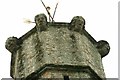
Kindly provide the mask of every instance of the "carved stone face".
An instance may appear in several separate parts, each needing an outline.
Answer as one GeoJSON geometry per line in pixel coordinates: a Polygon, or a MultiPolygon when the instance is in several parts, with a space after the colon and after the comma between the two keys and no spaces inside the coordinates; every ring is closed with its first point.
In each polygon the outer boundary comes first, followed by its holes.
{"type": "Polygon", "coordinates": [[[7,49],[11,52],[12,52],[17,48],[17,44],[18,40],[16,37],[9,37],[6,41],[6,46],[5,44],[6,49],[7,49]]]}
{"type": "Polygon", "coordinates": [[[73,23],[79,25],[80,26],[84,26],[85,25],[85,21],[83,17],[81,16],[75,16],[72,20],[73,23]]]}
{"type": "Polygon", "coordinates": [[[83,29],[85,24],[85,21],[83,17],[81,16],[76,16],[72,19],[71,24],[71,30],[78,31],[83,29]]]}
{"type": "Polygon", "coordinates": [[[110,46],[108,42],[104,40],[100,40],[99,42],[98,40],[97,47],[97,48],[99,52],[101,54],[101,58],[102,57],[106,56],[109,52],[110,50],[110,46]]]}
{"type": "Polygon", "coordinates": [[[39,14],[35,16],[35,22],[37,26],[44,25],[46,25],[47,21],[47,18],[45,14],[39,14]]]}

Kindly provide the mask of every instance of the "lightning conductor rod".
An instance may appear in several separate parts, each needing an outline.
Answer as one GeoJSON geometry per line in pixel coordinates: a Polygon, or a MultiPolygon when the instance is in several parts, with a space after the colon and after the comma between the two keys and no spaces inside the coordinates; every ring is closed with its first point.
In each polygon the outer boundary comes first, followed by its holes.
{"type": "Polygon", "coordinates": [[[53,21],[53,20],[55,16],[56,10],[57,10],[58,2],[57,2],[53,15],[52,23],[53,21]]]}
{"type": "Polygon", "coordinates": [[[42,0],[41,1],[47,12],[49,16],[52,20],[53,21],[54,21],[50,13],[42,0]]]}

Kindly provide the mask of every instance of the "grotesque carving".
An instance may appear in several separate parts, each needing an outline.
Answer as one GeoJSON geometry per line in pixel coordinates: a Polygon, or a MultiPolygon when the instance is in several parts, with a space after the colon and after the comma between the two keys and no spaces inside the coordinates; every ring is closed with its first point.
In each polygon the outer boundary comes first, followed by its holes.
{"type": "Polygon", "coordinates": [[[18,45],[18,39],[15,37],[9,37],[6,41],[6,42],[5,46],[7,50],[8,50],[12,53],[16,51],[17,50],[19,46],[18,45]]]}
{"type": "Polygon", "coordinates": [[[109,53],[110,49],[109,43],[106,41],[102,40],[97,42],[97,47],[95,47],[99,50],[98,51],[101,55],[101,57],[103,57],[107,55],[109,53]]]}
{"type": "Polygon", "coordinates": [[[45,14],[39,14],[35,16],[35,19],[36,27],[38,31],[42,31],[46,30],[47,24],[47,18],[45,14]]]}
{"type": "Polygon", "coordinates": [[[81,16],[77,16],[73,17],[73,18],[71,22],[71,26],[68,28],[71,30],[79,32],[82,34],[82,31],[85,27],[85,21],[83,17],[81,16]]]}

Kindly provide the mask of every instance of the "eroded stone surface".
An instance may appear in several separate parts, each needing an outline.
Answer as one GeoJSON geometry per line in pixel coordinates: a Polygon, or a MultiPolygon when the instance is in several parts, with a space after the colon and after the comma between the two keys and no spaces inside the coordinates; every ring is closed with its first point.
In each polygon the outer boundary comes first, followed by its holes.
{"type": "MultiPolygon", "coordinates": [[[[69,74],[69,77],[73,78],[76,77],[83,77],[87,78],[92,77],[88,74],[90,73],[76,72],[74,71],[72,72],[68,70],[68,72],[63,70],[63,71],[59,73],[59,68],[57,68],[54,72],[50,71],[45,71],[46,67],[43,66],[48,65],[47,67],[49,67],[49,64],[60,66],[77,66],[83,67],[89,67],[87,68],[94,71],[90,72],[93,76],[95,74],[101,78],[105,78],[105,76],[102,63],[102,57],[106,55],[109,51],[107,48],[101,45],[101,42],[92,42],[90,41],[94,41],[92,37],[88,35],[86,35],[84,27],[85,23],[84,19],[80,17],[74,17],[70,24],[68,23],[47,23],[46,17],[43,15],[43,21],[42,23],[40,19],[41,24],[38,24],[36,26],[34,29],[34,31],[32,31],[25,35],[17,41],[18,42],[22,43],[18,45],[21,46],[15,50],[17,51],[13,54],[12,58],[11,71],[11,76],[14,78],[25,78],[33,74],[31,73],[38,74],[36,73],[37,71],[39,76],[40,75],[44,78],[48,76],[52,76],[50,77],[56,76],[56,77],[60,74],[63,78],[63,73],[69,74]],[[44,72],[44,74],[42,76],[40,72],[44,72]],[[45,29],[43,28],[45,25],[45,29]]],[[[16,47],[16,45],[12,45],[12,48],[9,49],[9,47],[7,48],[10,52],[15,51],[12,49],[16,47]]],[[[15,39],[14,44],[16,44],[16,41],[15,39]]],[[[39,22],[39,20],[37,17],[38,20],[35,20],[39,22]]],[[[81,69],[78,67],[78,71],[79,70],[81,69]]],[[[8,44],[5,45],[9,46],[8,44]]]]}

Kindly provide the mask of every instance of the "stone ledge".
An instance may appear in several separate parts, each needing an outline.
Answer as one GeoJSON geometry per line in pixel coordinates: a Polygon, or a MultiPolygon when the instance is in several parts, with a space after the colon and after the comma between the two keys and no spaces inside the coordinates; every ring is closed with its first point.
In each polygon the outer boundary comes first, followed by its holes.
{"type": "Polygon", "coordinates": [[[55,70],[58,71],[56,70],[61,71],[69,71],[73,72],[71,71],[81,72],[85,72],[90,74],[93,79],[94,77],[94,80],[103,80],[88,66],[79,66],[65,65],[57,65],[51,64],[47,64],[37,70],[33,73],[29,75],[29,76],[25,78],[25,80],[29,80],[29,79],[33,80],[37,78],[41,75],[44,74],[45,71],[50,70],[55,70]]]}

